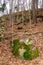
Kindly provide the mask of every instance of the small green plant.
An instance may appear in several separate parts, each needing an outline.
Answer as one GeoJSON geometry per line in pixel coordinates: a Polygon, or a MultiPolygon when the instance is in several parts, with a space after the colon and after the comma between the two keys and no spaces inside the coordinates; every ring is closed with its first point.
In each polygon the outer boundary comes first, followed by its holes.
{"type": "Polygon", "coordinates": [[[37,47],[33,52],[33,58],[35,58],[39,56],[39,52],[37,47]]]}
{"type": "Polygon", "coordinates": [[[19,55],[18,51],[19,47],[19,40],[17,39],[12,41],[12,45],[11,45],[13,49],[12,51],[15,56],[18,56],[19,55]]]}
{"type": "Polygon", "coordinates": [[[23,55],[24,59],[28,60],[32,60],[32,58],[31,54],[27,51],[23,53],[25,54],[23,55]]]}
{"type": "Polygon", "coordinates": [[[16,39],[11,42],[12,50],[13,55],[15,55],[17,57],[27,60],[31,60],[38,57],[39,55],[38,47],[37,49],[35,46],[35,49],[33,49],[34,47],[31,41],[33,41],[31,40],[33,39],[29,38],[25,41],[23,40],[21,41],[17,39],[16,39]],[[31,42],[31,45],[30,43],[31,42]]]}

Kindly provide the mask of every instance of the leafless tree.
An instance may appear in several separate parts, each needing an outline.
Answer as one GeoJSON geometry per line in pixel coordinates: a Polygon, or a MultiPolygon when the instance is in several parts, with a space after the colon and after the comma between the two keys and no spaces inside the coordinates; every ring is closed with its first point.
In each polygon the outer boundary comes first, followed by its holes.
{"type": "Polygon", "coordinates": [[[35,0],[32,0],[32,13],[33,17],[31,18],[33,18],[33,22],[36,23],[37,22],[36,13],[35,2],[35,0]]]}
{"type": "Polygon", "coordinates": [[[35,4],[36,12],[36,16],[38,13],[38,0],[35,0],[35,4]]]}
{"type": "Polygon", "coordinates": [[[12,10],[13,4],[13,0],[10,0],[9,4],[10,2],[10,27],[12,24],[12,10]]]}
{"type": "Polygon", "coordinates": [[[42,9],[43,7],[43,0],[42,1],[42,9]]]}

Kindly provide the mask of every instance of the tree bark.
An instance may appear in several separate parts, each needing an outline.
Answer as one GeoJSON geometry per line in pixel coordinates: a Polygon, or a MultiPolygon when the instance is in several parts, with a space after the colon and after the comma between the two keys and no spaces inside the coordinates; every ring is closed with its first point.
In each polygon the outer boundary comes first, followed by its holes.
{"type": "Polygon", "coordinates": [[[43,7],[43,0],[42,1],[42,9],[43,7]]]}
{"type": "Polygon", "coordinates": [[[10,27],[12,24],[12,12],[13,4],[13,0],[10,0],[10,27]]]}
{"type": "Polygon", "coordinates": [[[36,13],[35,4],[35,0],[32,0],[32,13],[33,17],[31,18],[33,18],[33,22],[31,23],[37,23],[36,13]]]}
{"type": "Polygon", "coordinates": [[[38,14],[38,0],[35,0],[35,2],[36,14],[38,14]]]}

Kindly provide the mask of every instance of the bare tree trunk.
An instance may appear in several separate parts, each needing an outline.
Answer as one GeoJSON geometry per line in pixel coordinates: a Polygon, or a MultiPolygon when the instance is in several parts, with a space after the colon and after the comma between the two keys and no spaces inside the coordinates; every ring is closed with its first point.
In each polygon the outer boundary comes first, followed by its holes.
{"type": "Polygon", "coordinates": [[[38,0],[35,0],[35,2],[36,14],[38,14],[38,0]]]}
{"type": "Polygon", "coordinates": [[[38,0],[35,0],[35,4],[37,10],[38,8],[38,0]]]}
{"type": "Polygon", "coordinates": [[[10,0],[10,24],[12,35],[12,36],[11,40],[13,41],[13,15],[12,11],[13,5],[13,0],[10,0]]]}
{"type": "Polygon", "coordinates": [[[25,0],[23,0],[22,9],[22,21],[23,23],[25,19],[24,18],[25,15],[24,14],[25,8],[24,3],[25,5],[25,0]]]}
{"type": "Polygon", "coordinates": [[[33,18],[32,16],[33,20],[33,23],[37,23],[36,13],[35,4],[35,0],[32,0],[32,12],[33,18]]]}
{"type": "Polygon", "coordinates": [[[17,22],[19,23],[18,17],[19,13],[18,15],[19,11],[19,0],[18,0],[17,9],[17,13],[18,11],[17,16],[17,22]]]}
{"type": "Polygon", "coordinates": [[[12,24],[12,12],[13,4],[13,0],[10,0],[10,27],[12,24]]]}
{"type": "Polygon", "coordinates": [[[43,0],[42,1],[42,9],[43,7],[43,0]]]}

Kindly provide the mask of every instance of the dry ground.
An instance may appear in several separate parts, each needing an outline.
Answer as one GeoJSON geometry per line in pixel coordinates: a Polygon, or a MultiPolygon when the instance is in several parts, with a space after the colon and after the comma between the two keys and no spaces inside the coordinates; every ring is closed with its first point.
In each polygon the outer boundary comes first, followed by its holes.
{"type": "MultiPolygon", "coordinates": [[[[29,24],[25,25],[22,24],[23,28],[24,29],[19,30],[17,29],[18,25],[14,25],[16,24],[14,22],[13,29],[13,35],[14,35],[13,38],[13,39],[18,38],[18,39],[25,38],[29,37],[29,36],[33,38],[33,40],[34,38],[36,42],[35,46],[37,46],[39,50],[39,58],[38,56],[35,60],[34,58],[32,61],[27,60],[29,61],[25,60],[23,60],[16,58],[15,59],[15,55],[14,57],[11,51],[10,40],[12,39],[10,38],[12,35],[11,36],[12,32],[11,29],[12,31],[12,27],[8,27],[8,23],[9,25],[8,21],[6,24],[5,22],[5,25],[7,33],[4,34],[4,37],[8,37],[1,42],[0,43],[0,65],[43,65],[43,22],[38,22],[36,26],[32,25],[30,29],[30,25],[29,24]],[[26,33],[25,30],[28,30],[26,33]],[[8,32],[9,32],[9,33],[8,34],[8,32]]],[[[21,24],[20,23],[20,25],[21,25],[21,24]]]]}

